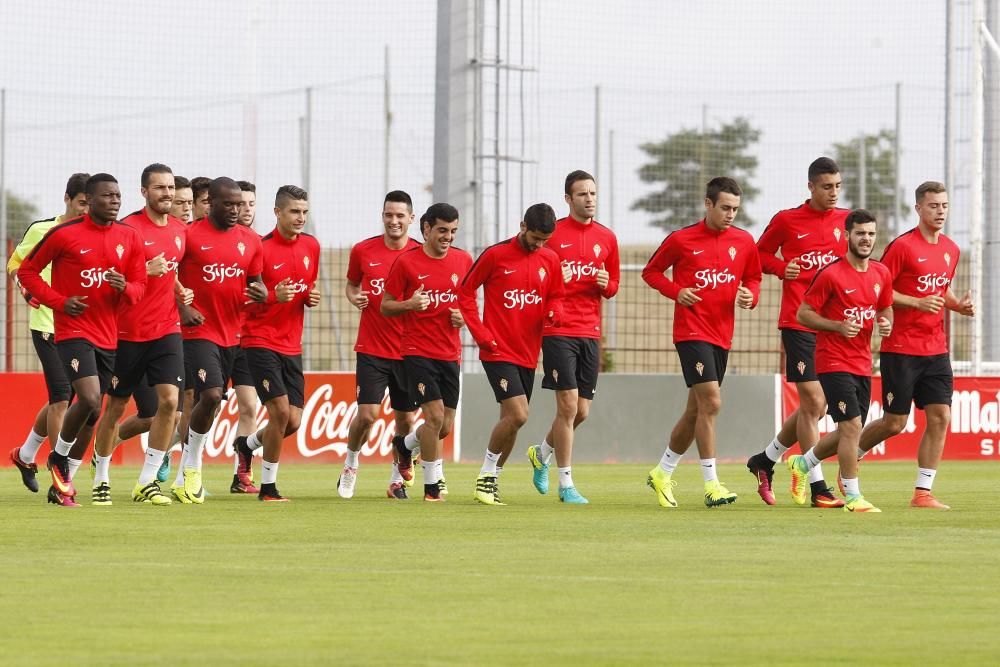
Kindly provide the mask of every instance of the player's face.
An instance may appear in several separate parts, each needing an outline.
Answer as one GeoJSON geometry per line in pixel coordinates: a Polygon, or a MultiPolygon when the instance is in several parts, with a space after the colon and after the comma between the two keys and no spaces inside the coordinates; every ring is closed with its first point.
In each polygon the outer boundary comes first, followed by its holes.
{"type": "Polygon", "coordinates": [[[849,252],[859,259],[866,259],[872,254],[875,244],[877,226],[875,222],[869,222],[854,225],[848,235],[848,242],[849,252]]]}
{"type": "Polygon", "coordinates": [[[924,194],[920,202],[916,204],[915,209],[918,214],[920,223],[934,231],[941,231],[947,220],[949,209],[948,192],[936,193],[929,192],[924,194]]]}
{"type": "Polygon", "coordinates": [[[527,230],[526,224],[522,221],[520,226],[521,230],[518,239],[522,247],[529,252],[535,252],[543,247],[547,241],[551,238],[552,233],[544,233],[537,231],[531,231],[527,230]]]}
{"type": "Polygon", "coordinates": [[[90,216],[97,221],[103,223],[109,223],[117,219],[121,203],[121,196],[119,185],[113,182],[101,182],[96,184],[93,194],[88,196],[88,206],[90,216]]]}
{"type": "Polygon", "coordinates": [[[85,193],[79,193],[74,197],[70,198],[68,195],[64,195],[64,202],[67,208],[67,213],[73,216],[78,216],[86,214],[88,210],[87,197],[85,193]]]}
{"type": "Polygon", "coordinates": [[[597,197],[596,188],[596,183],[592,180],[582,180],[572,183],[570,190],[570,194],[564,195],[565,201],[569,204],[571,215],[576,219],[582,221],[587,221],[592,220],[596,212],[597,197]]]}
{"type": "Polygon", "coordinates": [[[740,207],[741,197],[725,192],[720,192],[717,197],[717,201],[713,204],[710,198],[705,198],[705,205],[706,213],[705,217],[706,223],[709,227],[717,231],[721,231],[730,227],[733,223],[740,207]]]}
{"type": "Polygon", "coordinates": [[[232,227],[238,223],[242,204],[242,191],[238,188],[226,189],[222,190],[219,196],[210,200],[210,214],[212,219],[217,223],[228,227],[232,227]]]}
{"type": "Polygon", "coordinates": [[[170,213],[175,193],[174,176],[169,173],[151,173],[148,177],[148,186],[141,188],[141,193],[150,209],[161,215],[170,213]]]}
{"type": "Polygon", "coordinates": [[[192,220],[193,200],[193,194],[191,188],[181,188],[175,190],[174,198],[172,204],[170,214],[175,217],[185,222],[189,222],[192,220]]]}
{"type": "Polygon", "coordinates": [[[210,208],[210,203],[208,191],[204,190],[194,201],[193,213],[192,214],[194,219],[199,219],[208,215],[210,208]]]}
{"type": "Polygon", "coordinates": [[[242,191],[242,202],[239,219],[239,223],[250,228],[253,225],[255,217],[256,196],[254,192],[242,191]]]}
{"type": "Polygon", "coordinates": [[[383,207],[382,220],[386,237],[392,240],[398,240],[407,236],[409,227],[414,219],[414,215],[407,205],[401,202],[385,202],[383,207]]]}
{"type": "Polygon", "coordinates": [[[425,246],[432,256],[440,257],[445,255],[452,244],[456,235],[459,224],[458,220],[447,222],[439,219],[434,220],[432,224],[425,224],[425,246]]]}
{"type": "Polygon", "coordinates": [[[809,182],[808,186],[811,196],[810,201],[815,208],[822,210],[829,210],[835,208],[838,202],[839,196],[842,186],[842,176],[838,173],[836,174],[822,174],[814,181],[809,182]]]}
{"type": "Polygon", "coordinates": [[[287,201],[283,208],[275,208],[274,211],[276,216],[279,232],[286,238],[293,238],[303,232],[306,223],[308,211],[308,201],[295,199],[287,201]]]}

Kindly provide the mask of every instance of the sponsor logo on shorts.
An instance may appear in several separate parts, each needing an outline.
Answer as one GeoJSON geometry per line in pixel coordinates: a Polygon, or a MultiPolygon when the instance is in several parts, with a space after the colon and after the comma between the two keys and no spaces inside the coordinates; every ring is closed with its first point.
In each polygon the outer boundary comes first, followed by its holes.
{"type": "Polygon", "coordinates": [[[270,389],[270,385],[269,380],[265,378],[262,382],[262,385],[265,391],[269,393],[270,389]]]}
{"type": "Polygon", "coordinates": [[[500,389],[501,387],[502,391],[507,392],[509,383],[507,379],[502,377],[499,381],[500,389]]]}
{"type": "Polygon", "coordinates": [[[197,373],[198,378],[204,383],[207,379],[207,373],[205,369],[199,369],[197,373]]]}
{"type": "Polygon", "coordinates": [[[418,383],[417,387],[418,391],[421,395],[421,396],[425,395],[425,393],[426,387],[424,383],[418,383]]]}
{"type": "Polygon", "coordinates": [[[699,361],[695,365],[695,369],[699,376],[703,376],[703,372],[705,367],[703,363],[699,361]]]}
{"type": "Polygon", "coordinates": [[[799,361],[796,366],[797,369],[800,375],[804,374],[806,369],[806,365],[804,361],[799,361]]]}
{"type": "Polygon", "coordinates": [[[557,369],[553,369],[552,372],[552,376],[554,381],[558,382],[559,374],[557,369]]]}
{"type": "Polygon", "coordinates": [[[360,393],[361,389],[360,385],[357,385],[356,388],[356,398],[360,396],[360,393]]]}
{"type": "Polygon", "coordinates": [[[43,335],[42,336],[43,340],[48,341],[51,336],[51,334],[46,332],[41,334],[43,335]]]}
{"type": "Polygon", "coordinates": [[[888,392],[886,396],[886,402],[888,406],[891,406],[894,399],[894,395],[892,392],[888,392]]]}
{"type": "Polygon", "coordinates": [[[847,407],[846,402],[842,401],[838,402],[838,407],[842,413],[846,415],[846,411],[847,407]]]}
{"type": "Polygon", "coordinates": [[[70,365],[74,372],[77,372],[79,369],[79,360],[75,358],[73,358],[70,363],[70,365]]]}
{"type": "Polygon", "coordinates": [[[242,257],[245,253],[246,245],[242,242],[238,242],[237,246],[237,249],[242,257]]]}
{"type": "Polygon", "coordinates": [[[112,388],[117,388],[119,383],[119,378],[116,376],[112,376],[111,380],[111,384],[112,388]]]}

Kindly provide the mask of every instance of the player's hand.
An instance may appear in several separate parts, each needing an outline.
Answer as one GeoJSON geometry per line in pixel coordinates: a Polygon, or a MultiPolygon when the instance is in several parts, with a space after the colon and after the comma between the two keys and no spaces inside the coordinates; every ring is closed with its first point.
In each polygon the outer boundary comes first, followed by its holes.
{"type": "Polygon", "coordinates": [[[972,298],[972,293],[970,289],[957,304],[956,312],[969,317],[974,317],[976,308],[972,298]]]}
{"type": "Polygon", "coordinates": [[[247,287],[244,291],[244,295],[248,300],[244,302],[245,305],[253,302],[262,303],[266,301],[267,297],[267,290],[265,285],[260,282],[254,282],[247,287]]]}
{"type": "Polygon", "coordinates": [[[571,263],[567,260],[563,260],[561,264],[562,275],[564,283],[568,283],[572,278],[572,274],[571,263]]]}
{"type": "Polygon", "coordinates": [[[595,277],[597,285],[602,291],[606,289],[609,282],[609,272],[605,268],[605,266],[602,262],[601,266],[597,272],[595,277]]]}
{"type": "Polygon", "coordinates": [[[290,301],[294,298],[294,292],[291,286],[291,279],[287,277],[275,285],[275,297],[277,302],[282,303],[286,303],[290,301]]]}
{"type": "Polygon", "coordinates": [[[854,319],[847,319],[840,323],[840,332],[844,337],[851,338],[855,337],[861,330],[861,323],[854,319]]]}
{"type": "Polygon", "coordinates": [[[164,275],[168,269],[168,264],[164,257],[164,253],[161,252],[160,254],[146,262],[146,267],[147,275],[157,277],[164,275]]]}
{"type": "Polygon", "coordinates": [[[35,298],[31,294],[21,283],[19,279],[15,275],[15,282],[22,296],[30,307],[37,309],[41,306],[40,302],[35,298]]]}
{"type": "Polygon", "coordinates": [[[494,355],[499,353],[499,346],[495,338],[488,341],[482,342],[478,345],[483,352],[489,354],[494,354],[494,355]]]}
{"type": "Polygon", "coordinates": [[[916,308],[921,311],[936,314],[945,306],[945,298],[937,294],[933,294],[921,298],[917,300],[916,308]]]}
{"type": "Polygon", "coordinates": [[[424,286],[422,283],[415,291],[411,297],[407,302],[410,310],[423,311],[428,310],[430,303],[430,299],[424,291],[424,286]]]}
{"type": "Polygon", "coordinates": [[[205,322],[205,316],[196,309],[192,307],[183,307],[180,313],[182,326],[189,327],[199,326],[205,322]]]}
{"type": "Polygon", "coordinates": [[[190,306],[193,302],[194,296],[193,290],[182,286],[178,283],[175,291],[180,300],[181,303],[186,306],[190,306]]]}
{"type": "Polygon", "coordinates": [[[77,316],[83,313],[88,306],[84,301],[88,296],[70,296],[64,304],[63,308],[65,312],[71,316],[77,316]]]}
{"type": "Polygon", "coordinates": [[[126,284],[126,280],[124,275],[116,271],[116,269],[112,268],[105,273],[105,279],[112,288],[120,292],[124,291],[126,284]]]}
{"type": "Polygon", "coordinates": [[[314,285],[308,293],[307,298],[306,305],[311,308],[315,307],[319,305],[321,301],[321,292],[318,287],[314,285]]]}
{"type": "Polygon", "coordinates": [[[749,310],[753,308],[753,293],[746,287],[741,285],[738,289],[736,301],[736,305],[743,309],[749,310]]]}
{"type": "Polygon", "coordinates": [[[878,329],[880,336],[885,337],[889,336],[892,330],[892,322],[888,318],[884,317],[880,317],[877,321],[878,329]]]}
{"type": "Polygon", "coordinates": [[[450,314],[450,322],[453,327],[457,329],[461,328],[465,325],[465,321],[460,309],[454,308],[449,308],[450,314]]]}
{"type": "Polygon", "coordinates": [[[786,266],[784,274],[784,280],[795,280],[801,272],[797,259],[791,259],[786,266]]]}
{"type": "Polygon", "coordinates": [[[368,291],[361,290],[356,295],[348,296],[349,302],[355,307],[360,310],[365,309],[369,304],[368,291]]]}
{"type": "Polygon", "coordinates": [[[682,288],[678,294],[676,302],[681,305],[690,307],[703,300],[696,294],[701,288],[682,288]]]}

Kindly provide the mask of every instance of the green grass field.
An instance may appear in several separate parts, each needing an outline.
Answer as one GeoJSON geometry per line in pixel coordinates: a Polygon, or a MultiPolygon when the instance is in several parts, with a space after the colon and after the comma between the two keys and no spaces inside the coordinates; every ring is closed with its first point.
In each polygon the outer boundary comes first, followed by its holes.
{"type": "Polygon", "coordinates": [[[477,466],[447,466],[450,500],[442,505],[384,499],[387,465],[362,466],[357,496],[349,502],[335,497],[336,467],[283,465],[279,485],[292,503],[263,506],[253,498],[227,494],[230,467],[206,468],[206,486],[215,493],[203,506],[141,507],[128,499],[137,469],[113,468],[114,507],[89,507],[89,469],[78,476],[83,507],[72,511],[44,504],[44,496],[25,492],[14,469],[0,469],[0,617],[4,618],[1,665],[213,665],[412,664],[416,665],[633,664],[994,664],[1000,654],[1000,524],[995,491],[1000,474],[997,463],[946,463],[934,491],[954,508],[948,513],[907,508],[915,465],[874,463],[863,466],[862,488],[883,514],[857,515],[795,507],[785,491],[787,475],[778,471],[779,506],[768,508],[756,497],[752,478],[740,465],[722,466],[722,480],[741,495],[735,506],[710,510],[701,505],[699,468],[685,465],[676,472],[678,510],[661,510],[645,483],[646,466],[578,465],[575,480],[593,504],[583,507],[561,506],[554,495],[536,495],[527,465],[508,466],[500,482],[507,507],[479,507],[470,498],[477,466]]]}

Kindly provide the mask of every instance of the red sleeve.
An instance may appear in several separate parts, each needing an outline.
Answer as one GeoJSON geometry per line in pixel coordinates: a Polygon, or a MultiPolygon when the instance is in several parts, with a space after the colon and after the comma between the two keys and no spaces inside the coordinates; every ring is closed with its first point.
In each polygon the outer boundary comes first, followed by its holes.
{"type": "Polygon", "coordinates": [[[358,243],[350,251],[348,267],[346,277],[347,281],[355,285],[360,285],[363,275],[361,266],[360,253],[358,249],[358,243]]]}
{"type": "Polygon", "coordinates": [[[665,275],[666,270],[672,266],[679,258],[679,246],[674,233],[668,236],[650,259],[642,272],[642,278],[646,283],[666,297],[675,300],[682,288],[665,275]]]}
{"type": "Polygon", "coordinates": [[[255,233],[251,233],[252,239],[251,243],[254,251],[248,267],[248,276],[257,276],[262,274],[263,268],[263,256],[262,239],[255,233]]]}
{"type": "Polygon", "coordinates": [[[561,268],[558,257],[553,254],[549,262],[549,269],[552,280],[546,295],[546,308],[548,323],[552,326],[561,326],[563,318],[563,300],[565,293],[565,284],[562,279],[562,275],[561,268]]]}
{"type": "Polygon", "coordinates": [[[902,270],[905,263],[905,250],[900,242],[899,237],[887,246],[880,261],[889,271],[891,278],[897,278],[902,270]]]}
{"type": "Polygon", "coordinates": [[[609,274],[609,280],[607,286],[602,292],[602,296],[607,299],[613,298],[617,294],[620,284],[620,260],[617,239],[610,233],[611,238],[611,248],[605,262],[605,269],[609,274]]]}
{"type": "Polygon", "coordinates": [[[138,303],[146,292],[147,274],[145,266],[145,254],[143,250],[143,244],[139,235],[133,228],[129,227],[131,232],[130,249],[127,259],[127,263],[123,268],[126,284],[123,294],[125,301],[131,305],[138,303]]]}
{"type": "Polygon", "coordinates": [[[827,300],[829,295],[829,287],[828,272],[825,269],[817,274],[812,282],[804,294],[803,301],[813,308],[818,313],[827,300]]]}
{"type": "Polygon", "coordinates": [[[476,296],[478,288],[486,281],[492,272],[494,265],[493,256],[496,254],[488,249],[481,254],[463,280],[459,293],[459,304],[463,317],[472,336],[478,345],[485,345],[496,338],[481,320],[476,296]]]}
{"type": "Polygon", "coordinates": [[[758,303],[760,295],[760,290],[762,278],[762,272],[761,259],[759,253],[755,251],[755,247],[751,239],[749,243],[749,248],[748,259],[744,266],[744,270],[741,279],[742,285],[750,290],[753,295],[753,304],[755,308],[758,303]]]}
{"type": "Polygon", "coordinates": [[[885,276],[886,284],[883,285],[878,295],[877,307],[877,311],[881,311],[891,307],[893,303],[893,295],[892,282],[893,276],[891,275],[889,269],[883,272],[885,276]]]}
{"type": "Polygon", "coordinates": [[[60,227],[53,227],[32,250],[19,268],[17,275],[23,287],[36,299],[44,305],[56,310],[61,311],[68,297],[55,290],[41,278],[40,272],[59,255],[58,242],[51,238],[60,227]]]}
{"type": "Polygon", "coordinates": [[[398,257],[391,266],[385,282],[385,292],[391,295],[398,301],[405,301],[407,297],[403,295],[403,291],[406,285],[405,264],[405,255],[398,257]]]}
{"type": "Polygon", "coordinates": [[[783,228],[777,221],[777,214],[771,221],[757,242],[757,249],[760,256],[760,262],[763,272],[783,278],[788,262],[778,258],[776,254],[784,242],[783,228]]]}

